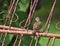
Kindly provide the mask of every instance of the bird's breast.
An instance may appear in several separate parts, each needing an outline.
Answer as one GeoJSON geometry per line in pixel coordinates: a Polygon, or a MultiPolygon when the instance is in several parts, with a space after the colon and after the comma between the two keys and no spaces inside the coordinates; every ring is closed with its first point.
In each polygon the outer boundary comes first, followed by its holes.
{"type": "Polygon", "coordinates": [[[42,26],[42,23],[40,22],[35,22],[33,26],[34,31],[35,30],[39,30],[42,26]]]}

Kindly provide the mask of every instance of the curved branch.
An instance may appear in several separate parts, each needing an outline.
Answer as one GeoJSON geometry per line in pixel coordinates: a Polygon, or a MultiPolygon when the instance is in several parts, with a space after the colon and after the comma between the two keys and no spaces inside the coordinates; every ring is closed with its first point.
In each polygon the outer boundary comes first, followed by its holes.
{"type": "Polygon", "coordinates": [[[60,30],[60,28],[58,26],[60,23],[59,21],[57,24],[56,22],[56,29],[60,30]]]}

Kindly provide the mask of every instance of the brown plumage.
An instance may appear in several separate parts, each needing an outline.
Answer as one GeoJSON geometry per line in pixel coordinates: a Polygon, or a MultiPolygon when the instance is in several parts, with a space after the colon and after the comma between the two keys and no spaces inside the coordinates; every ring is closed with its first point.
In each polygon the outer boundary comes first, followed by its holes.
{"type": "Polygon", "coordinates": [[[42,24],[38,17],[36,17],[35,22],[33,26],[33,32],[34,34],[37,30],[38,33],[40,28],[41,30],[42,24]]]}
{"type": "MultiPolygon", "coordinates": [[[[40,17],[36,17],[35,20],[35,22],[33,26],[33,30],[32,34],[35,35],[36,32],[39,32],[39,28],[40,30],[42,26],[42,23],[39,18],[40,17]]],[[[35,46],[37,46],[38,42],[39,42],[40,36],[36,36],[37,38],[35,44],[35,46]]],[[[33,35],[31,42],[30,41],[30,46],[32,46],[33,41],[35,36],[34,37],[33,35]]]]}

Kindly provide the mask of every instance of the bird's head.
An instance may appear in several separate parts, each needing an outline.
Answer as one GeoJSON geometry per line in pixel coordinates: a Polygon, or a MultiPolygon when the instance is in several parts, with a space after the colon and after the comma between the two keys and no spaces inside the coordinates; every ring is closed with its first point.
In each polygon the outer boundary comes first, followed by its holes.
{"type": "Polygon", "coordinates": [[[40,21],[39,17],[37,17],[36,16],[35,21],[40,21]]]}

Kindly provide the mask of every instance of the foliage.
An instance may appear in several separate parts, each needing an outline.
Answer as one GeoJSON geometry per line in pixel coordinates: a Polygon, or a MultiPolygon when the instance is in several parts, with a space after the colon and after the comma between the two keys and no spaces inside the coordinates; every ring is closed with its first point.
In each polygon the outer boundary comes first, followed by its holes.
{"type": "MultiPolygon", "coordinates": [[[[54,0],[43,0],[43,4],[42,7],[39,10],[36,10],[35,14],[34,14],[34,17],[29,28],[29,29],[32,29],[32,27],[34,22],[34,19],[36,16],[39,16],[43,24],[44,25],[47,19],[47,18],[51,9],[51,6],[52,6],[54,0]]],[[[27,15],[27,11],[29,7],[29,2],[30,0],[21,0],[19,1],[18,6],[16,12],[19,18],[19,20],[17,22],[14,23],[12,23],[12,26],[14,26],[14,27],[19,27],[19,22],[20,22],[25,19],[25,20],[27,19],[27,16],[29,16],[27,15]]],[[[59,19],[60,19],[60,13],[59,14],[60,10],[59,10],[60,9],[60,0],[57,0],[56,7],[55,7],[55,10],[53,15],[53,19],[51,24],[51,27],[49,32],[51,32],[51,33],[60,33],[60,30],[58,30],[56,31],[55,25],[57,22],[60,21],[59,19]]],[[[6,18],[7,12],[9,7],[9,1],[8,0],[0,0],[0,11],[4,10],[5,12],[3,14],[0,14],[0,18],[3,18],[4,19],[6,18]]],[[[6,41],[5,41],[5,46],[7,46],[10,45],[11,46],[13,42],[14,39],[15,39],[15,35],[12,34],[8,34],[6,38],[6,41]]],[[[25,36],[23,38],[22,46],[26,45],[25,46],[28,46],[30,42],[31,39],[31,37],[28,36],[25,36]],[[25,41],[27,41],[25,42],[25,41]]],[[[45,46],[45,44],[47,43],[48,40],[48,38],[43,38],[42,36],[41,40],[40,40],[39,45],[41,44],[41,46],[45,46]]],[[[60,43],[59,42],[60,42],[60,39],[56,39],[55,45],[54,46],[59,46],[60,43]],[[58,45],[57,45],[58,44],[58,45]]],[[[0,24],[2,24],[3,25],[4,24],[4,21],[0,21],[0,24]]],[[[51,46],[51,42],[50,42],[49,46],[51,46]]],[[[43,31],[43,29],[44,27],[40,30],[43,31]]],[[[9,21],[7,25],[9,24],[9,21]]],[[[24,25],[24,23],[22,25],[24,25]]],[[[2,41],[3,39],[1,40],[2,41]]],[[[34,46],[34,43],[33,46],[34,46]]],[[[36,41],[34,40],[34,41],[36,41]]],[[[52,41],[52,40],[51,40],[52,41]]]]}

